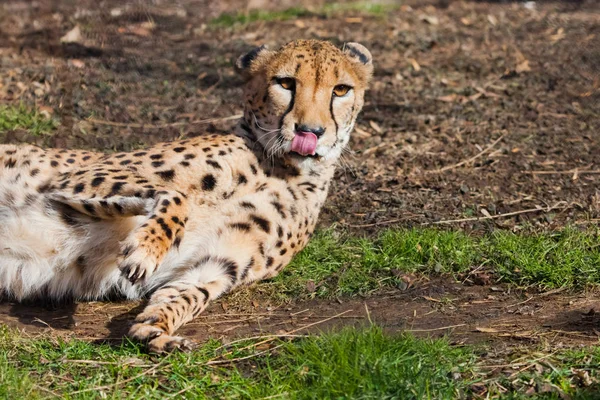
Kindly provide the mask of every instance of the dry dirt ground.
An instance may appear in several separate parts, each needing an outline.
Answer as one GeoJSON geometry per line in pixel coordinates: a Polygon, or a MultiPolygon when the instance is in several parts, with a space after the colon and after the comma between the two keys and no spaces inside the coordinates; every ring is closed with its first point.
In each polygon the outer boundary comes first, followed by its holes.
{"type": "MultiPolygon", "coordinates": [[[[241,79],[234,75],[232,60],[260,43],[275,46],[296,38],[320,38],[335,42],[360,41],[372,51],[376,65],[374,82],[351,144],[354,154],[346,158],[338,172],[320,224],[327,226],[334,222],[356,234],[373,234],[385,227],[451,223],[454,228],[479,231],[522,228],[553,229],[569,224],[588,225],[600,222],[600,5],[595,1],[534,2],[472,1],[405,1],[381,15],[357,10],[325,14],[316,2],[305,2],[311,13],[284,21],[259,21],[232,26],[215,26],[211,21],[223,13],[243,11],[253,6],[286,8],[284,3],[194,0],[158,1],[148,5],[117,0],[93,1],[0,1],[0,103],[33,105],[61,120],[54,134],[36,136],[20,130],[0,133],[2,143],[33,142],[46,146],[94,148],[109,151],[127,150],[160,141],[231,129],[231,117],[240,113],[241,79]],[[80,33],[74,43],[62,44],[60,38],[78,26],[80,33]]],[[[290,331],[315,322],[314,328],[367,321],[369,316],[390,330],[411,329],[420,334],[451,334],[454,341],[550,341],[569,344],[597,342],[597,317],[589,310],[600,309],[594,295],[557,293],[548,295],[511,293],[508,287],[469,286],[436,279],[407,292],[382,293],[367,299],[346,299],[279,306],[262,304],[241,310],[227,308],[227,298],[181,332],[200,340],[209,337],[253,335],[258,331],[290,331]]],[[[139,304],[95,303],[52,308],[0,303],[0,321],[29,330],[41,330],[95,340],[118,337],[124,332],[122,321],[131,318],[139,304]]]]}

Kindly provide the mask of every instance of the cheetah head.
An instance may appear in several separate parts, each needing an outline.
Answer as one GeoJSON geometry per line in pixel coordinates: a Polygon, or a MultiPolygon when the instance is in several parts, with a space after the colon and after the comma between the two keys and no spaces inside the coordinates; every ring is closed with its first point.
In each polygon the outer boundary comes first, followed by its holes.
{"type": "Polygon", "coordinates": [[[313,40],[299,40],[287,44],[276,51],[272,51],[263,46],[255,49],[237,60],[236,69],[246,80],[244,95],[245,107],[243,128],[260,143],[269,157],[279,157],[300,167],[333,162],[338,159],[348,142],[357,116],[363,105],[364,94],[372,75],[373,68],[371,54],[365,47],[357,43],[346,43],[341,50],[329,42],[313,40]]]}

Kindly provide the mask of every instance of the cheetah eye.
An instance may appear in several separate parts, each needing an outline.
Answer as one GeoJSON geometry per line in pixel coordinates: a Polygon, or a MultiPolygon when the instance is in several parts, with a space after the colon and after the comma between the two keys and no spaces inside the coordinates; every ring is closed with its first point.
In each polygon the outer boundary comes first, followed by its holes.
{"type": "Polygon", "coordinates": [[[345,95],[353,88],[347,85],[338,85],[334,87],[333,92],[334,96],[339,97],[345,96],[345,95]]]}
{"type": "Polygon", "coordinates": [[[280,85],[283,88],[287,90],[294,90],[295,88],[295,80],[292,78],[287,77],[283,77],[281,78],[275,78],[276,83],[280,85]]]}

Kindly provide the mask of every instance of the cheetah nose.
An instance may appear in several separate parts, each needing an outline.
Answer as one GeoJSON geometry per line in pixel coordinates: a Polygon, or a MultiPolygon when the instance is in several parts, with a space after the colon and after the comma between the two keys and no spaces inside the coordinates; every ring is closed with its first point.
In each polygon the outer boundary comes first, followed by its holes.
{"type": "Polygon", "coordinates": [[[301,124],[301,125],[296,124],[295,127],[296,132],[309,132],[314,134],[318,137],[317,138],[321,137],[324,133],[325,132],[325,128],[320,126],[316,127],[314,126],[310,126],[305,124],[301,124]]]}

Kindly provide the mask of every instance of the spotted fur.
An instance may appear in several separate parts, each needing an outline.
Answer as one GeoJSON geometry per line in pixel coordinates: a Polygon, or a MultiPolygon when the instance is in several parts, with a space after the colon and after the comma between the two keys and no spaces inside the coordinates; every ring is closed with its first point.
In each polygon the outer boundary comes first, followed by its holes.
{"type": "Polygon", "coordinates": [[[338,158],[347,143],[372,72],[371,55],[360,44],[348,43],[343,50],[321,41],[295,41],[275,51],[261,47],[240,58],[236,67],[245,79],[245,114],[231,135],[209,135],[163,144],[135,152],[111,154],[8,145],[0,147],[0,292],[18,300],[35,297],[50,298],[102,299],[115,294],[131,299],[150,294],[149,303],[132,325],[129,336],[146,343],[151,351],[160,352],[189,347],[189,342],[173,333],[205,309],[208,302],[238,286],[274,276],[307,244],[323,205],[338,158]],[[293,154],[290,143],[298,126],[309,126],[321,131],[315,156],[293,154]],[[281,77],[295,80],[294,90],[283,89],[280,84],[281,77]],[[332,93],[337,84],[351,87],[343,97],[332,93]]]}

